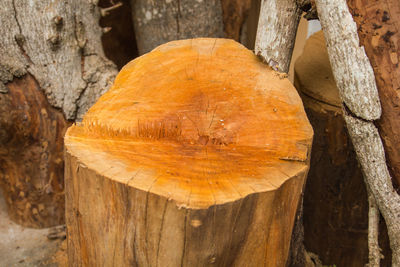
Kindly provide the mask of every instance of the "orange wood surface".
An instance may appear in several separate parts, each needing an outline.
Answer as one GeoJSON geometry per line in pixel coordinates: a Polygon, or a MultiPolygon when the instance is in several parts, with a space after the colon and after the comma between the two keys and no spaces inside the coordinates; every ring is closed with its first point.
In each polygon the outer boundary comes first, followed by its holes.
{"type": "Polygon", "coordinates": [[[85,165],[105,176],[139,189],[168,197],[183,205],[193,208],[202,208],[235,200],[252,193],[274,190],[282,185],[289,178],[306,171],[313,133],[306,116],[299,96],[284,74],[277,73],[265,65],[249,50],[231,39],[200,39],[174,41],[161,46],[151,52],[128,63],[118,75],[113,86],[86,114],[82,123],[69,128],[65,140],[67,150],[78,157],[85,165]]]}

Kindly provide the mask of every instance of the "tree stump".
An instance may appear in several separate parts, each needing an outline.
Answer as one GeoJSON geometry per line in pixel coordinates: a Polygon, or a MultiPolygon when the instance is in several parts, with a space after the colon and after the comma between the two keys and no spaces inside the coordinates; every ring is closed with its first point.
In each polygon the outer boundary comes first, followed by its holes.
{"type": "MultiPolygon", "coordinates": [[[[304,201],[304,220],[305,243],[306,249],[318,255],[324,264],[342,266],[364,266],[368,261],[368,207],[367,194],[361,171],[342,115],[341,102],[330,65],[323,32],[319,31],[308,39],[302,55],[295,63],[295,78],[294,83],[299,92],[304,104],[306,112],[315,132],[310,168],[305,190],[304,201]]],[[[381,246],[386,256],[381,266],[390,266],[389,245],[385,228],[382,224],[381,229],[382,234],[381,246]]]]}
{"type": "Polygon", "coordinates": [[[71,266],[209,266],[284,266],[287,258],[294,218],[298,202],[308,170],[310,151],[313,133],[296,90],[286,78],[262,63],[253,53],[234,41],[225,39],[194,39],[170,42],[127,64],[118,75],[113,86],[88,112],[81,123],[70,127],[65,137],[66,153],[66,216],[68,236],[68,258],[71,266]]]}

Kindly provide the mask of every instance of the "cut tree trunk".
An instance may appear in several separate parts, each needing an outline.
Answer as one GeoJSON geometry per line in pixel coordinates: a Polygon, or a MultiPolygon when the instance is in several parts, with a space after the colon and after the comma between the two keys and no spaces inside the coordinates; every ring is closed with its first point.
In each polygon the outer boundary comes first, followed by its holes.
{"type": "Polygon", "coordinates": [[[133,14],[132,14],[135,30],[137,44],[140,55],[148,52],[160,45],[169,41],[183,39],[198,37],[224,37],[224,32],[223,21],[221,4],[221,0],[210,0],[204,1],[182,0],[159,1],[137,0],[131,0],[133,14]]]}
{"type": "MultiPolygon", "coordinates": [[[[295,85],[299,92],[304,104],[306,112],[314,130],[314,138],[310,168],[307,179],[304,197],[304,240],[307,251],[317,254],[322,262],[326,265],[346,266],[350,267],[363,266],[368,262],[368,208],[367,193],[360,168],[343,119],[339,92],[334,80],[322,31],[321,31],[308,38],[303,53],[295,63],[295,85]]],[[[385,227],[380,227],[381,247],[385,256],[381,266],[390,266],[391,260],[389,243],[385,227]]],[[[377,216],[376,222],[379,222],[379,212],[377,216]]]]}
{"type": "Polygon", "coordinates": [[[399,66],[400,48],[400,1],[396,0],[370,1],[361,0],[361,1],[348,0],[349,7],[354,19],[358,26],[358,32],[360,39],[360,44],[365,47],[365,51],[370,61],[374,71],[375,76],[382,108],[382,116],[377,122],[378,129],[384,145],[387,163],[396,187],[400,187],[400,124],[399,120],[400,116],[400,70],[399,66]]]}
{"type": "Polygon", "coordinates": [[[89,1],[38,1],[4,0],[0,12],[0,74],[0,155],[1,185],[6,198],[11,218],[17,222],[32,227],[45,227],[62,223],[64,219],[63,172],[63,136],[69,120],[80,118],[102,93],[106,91],[116,73],[114,65],[104,58],[100,40],[102,30],[98,25],[100,14],[96,4],[89,1]]]}
{"type": "Polygon", "coordinates": [[[193,266],[285,266],[289,251],[290,239],[296,211],[308,168],[313,131],[308,122],[299,96],[288,80],[260,62],[254,54],[236,42],[225,39],[194,39],[167,43],[126,65],[117,77],[113,87],[89,110],[81,124],[71,127],[66,134],[66,216],[68,235],[68,258],[71,266],[112,265],[117,266],[193,266]]]}

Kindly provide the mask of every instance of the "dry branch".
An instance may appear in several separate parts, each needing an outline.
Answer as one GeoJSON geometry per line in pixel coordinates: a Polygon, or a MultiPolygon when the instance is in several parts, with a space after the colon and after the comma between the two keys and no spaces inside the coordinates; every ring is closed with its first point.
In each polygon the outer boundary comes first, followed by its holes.
{"type": "Polygon", "coordinates": [[[392,250],[392,266],[400,266],[400,225],[399,221],[400,215],[400,197],[396,192],[393,187],[386,163],[383,145],[377,129],[372,122],[379,118],[381,111],[375,81],[375,77],[363,47],[359,47],[359,42],[356,25],[348,8],[345,0],[316,0],[317,9],[327,43],[329,56],[335,77],[344,105],[344,117],[360,163],[362,167],[366,184],[370,189],[386,222],[392,250]]]}

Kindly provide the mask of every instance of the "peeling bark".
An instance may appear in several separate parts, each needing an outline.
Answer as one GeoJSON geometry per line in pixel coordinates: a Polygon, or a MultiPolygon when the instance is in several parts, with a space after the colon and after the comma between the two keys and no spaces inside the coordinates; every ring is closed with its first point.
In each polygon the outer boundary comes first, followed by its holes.
{"type": "Polygon", "coordinates": [[[400,224],[398,220],[400,216],[400,197],[394,189],[386,163],[384,148],[378,131],[372,120],[378,119],[381,111],[375,83],[375,77],[363,47],[359,47],[359,43],[356,26],[349,11],[345,0],[316,0],[317,8],[321,23],[327,43],[329,56],[336,82],[339,88],[341,97],[344,104],[344,117],[356,152],[363,171],[366,184],[370,189],[386,222],[392,251],[392,266],[400,266],[400,224]]]}
{"type": "Polygon", "coordinates": [[[255,53],[259,56],[269,65],[276,70],[287,73],[289,70],[290,63],[296,35],[298,25],[302,11],[295,0],[263,0],[261,4],[255,47],[255,53]]]}

